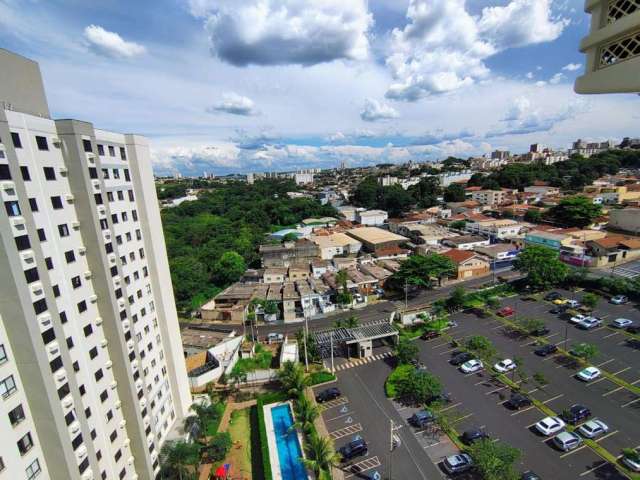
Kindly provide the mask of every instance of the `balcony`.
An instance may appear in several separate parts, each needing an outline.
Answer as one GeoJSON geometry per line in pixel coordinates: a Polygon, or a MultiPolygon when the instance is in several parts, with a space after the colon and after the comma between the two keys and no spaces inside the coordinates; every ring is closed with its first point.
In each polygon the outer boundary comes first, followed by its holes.
{"type": "Polygon", "coordinates": [[[591,15],[591,29],[589,35],[582,40],[580,46],[580,51],[586,54],[586,63],[585,74],[577,79],[575,85],[575,92],[584,94],[607,93],[635,93],[640,92],[640,0],[586,0],[585,11],[591,15]]]}

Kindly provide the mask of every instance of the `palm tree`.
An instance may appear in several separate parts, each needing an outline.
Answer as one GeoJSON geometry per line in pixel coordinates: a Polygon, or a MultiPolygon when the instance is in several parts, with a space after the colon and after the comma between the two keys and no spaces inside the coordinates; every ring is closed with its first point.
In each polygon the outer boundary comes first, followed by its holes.
{"type": "Polygon", "coordinates": [[[309,433],[312,427],[314,422],[320,414],[319,408],[310,401],[305,395],[301,395],[298,399],[295,405],[296,421],[292,427],[293,428],[301,428],[305,433],[309,433]]]}
{"type": "Polygon", "coordinates": [[[342,288],[345,293],[347,291],[347,287],[348,275],[346,270],[342,269],[343,270],[339,270],[336,274],[336,282],[338,286],[342,288]]]}
{"type": "Polygon", "coordinates": [[[162,479],[175,479],[182,480],[193,479],[195,476],[196,468],[200,461],[200,446],[195,443],[188,443],[181,441],[175,442],[167,442],[162,446],[160,457],[162,459],[161,463],[162,479]]]}
{"type": "Polygon", "coordinates": [[[359,326],[359,320],[357,316],[353,315],[346,319],[346,320],[345,324],[346,328],[355,328],[359,326]]]}
{"type": "Polygon", "coordinates": [[[334,450],[330,439],[326,437],[321,437],[314,433],[310,437],[308,445],[306,448],[307,458],[301,459],[305,466],[313,471],[316,478],[321,478],[322,472],[330,472],[332,466],[338,465],[340,457],[334,450]]]}
{"type": "Polygon", "coordinates": [[[206,434],[208,425],[216,421],[220,416],[220,412],[217,408],[215,404],[203,405],[204,404],[193,403],[189,409],[194,412],[200,426],[199,432],[201,437],[196,440],[201,440],[206,434]]]}
{"type": "Polygon", "coordinates": [[[288,395],[293,398],[300,396],[308,384],[308,379],[305,375],[304,371],[298,363],[288,361],[283,364],[281,369],[278,373],[279,379],[288,395]]]}

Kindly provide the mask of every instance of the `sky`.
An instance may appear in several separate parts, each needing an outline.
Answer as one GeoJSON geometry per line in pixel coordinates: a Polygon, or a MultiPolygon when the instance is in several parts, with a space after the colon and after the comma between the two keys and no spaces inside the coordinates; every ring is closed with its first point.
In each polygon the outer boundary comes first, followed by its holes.
{"type": "Polygon", "coordinates": [[[151,140],[154,169],[157,174],[203,175],[335,167],[344,161],[348,166],[433,161],[452,155],[467,158],[502,149],[525,153],[532,142],[566,150],[576,138],[598,141],[640,135],[640,97],[636,95],[579,96],[573,92],[573,81],[583,73],[584,58],[577,46],[587,33],[590,19],[582,10],[582,0],[273,0],[0,0],[0,46],[40,62],[53,117],[89,120],[98,128],[145,135],[151,140]]]}

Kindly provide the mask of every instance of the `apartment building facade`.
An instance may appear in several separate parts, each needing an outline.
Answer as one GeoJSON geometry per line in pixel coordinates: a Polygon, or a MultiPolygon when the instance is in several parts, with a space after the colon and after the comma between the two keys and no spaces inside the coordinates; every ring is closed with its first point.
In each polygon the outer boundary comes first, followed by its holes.
{"type": "Polygon", "coordinates": [[[0,434],[0,461],[11,478],[92,479],[153,479],[159,472],[159,450],[169,434],[188,411],[191,401],[147,141],[143,137],[101,131],[88,122],[50,119],[38,64],[0,49],[0,193],[4,207],[0,212],[0,267],[4,274],[0,280],[0,396],[0,434]],[[17,424],[7,429],[5,418],[17,424]]]}

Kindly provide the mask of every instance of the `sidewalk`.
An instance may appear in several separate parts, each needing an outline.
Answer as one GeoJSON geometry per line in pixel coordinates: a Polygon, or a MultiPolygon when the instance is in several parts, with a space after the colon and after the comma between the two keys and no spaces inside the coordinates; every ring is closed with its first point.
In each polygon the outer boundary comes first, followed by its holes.
{"type": "Polygon", "coordinates": [[[255,399],[237,403],[233,402],[228,402],[218,427],[218,432],[223,432],[227,431],[231,417],[233,411],[237,410],[241,410],[256,405],[257,401],[255,399]]]}

